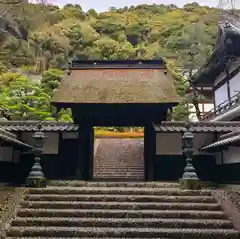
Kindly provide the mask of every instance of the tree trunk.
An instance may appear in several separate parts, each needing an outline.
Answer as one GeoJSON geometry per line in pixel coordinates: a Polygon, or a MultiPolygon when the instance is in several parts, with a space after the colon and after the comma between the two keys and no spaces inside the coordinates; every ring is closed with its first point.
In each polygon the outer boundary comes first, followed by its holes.
{"type": "Polygon", "coordinates": [[[193,93],[192,104],[194,105],[195,109],[196,115],[199,121],[203,120],[202,119],[202,117],[201,112],[199,108],[199,104],[198,95],[196,87],[193,86],[192,89],[193,87],[193,93]]]}

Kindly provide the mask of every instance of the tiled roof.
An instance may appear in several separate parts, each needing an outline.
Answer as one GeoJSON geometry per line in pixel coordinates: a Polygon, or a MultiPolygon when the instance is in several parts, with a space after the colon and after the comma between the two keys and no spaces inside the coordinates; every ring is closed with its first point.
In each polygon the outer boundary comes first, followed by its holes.
{"type": "MultiPolygon", "coordinates": [[[[191,122],[190,131],[197,132],[219,132],[228,133],[233,131],[240,130],[240,122],[214,122],[206,121],[202,121],[200,122],[191,122]]],[[[186,123],[187,122],[176,121],[178,122],[162,122],[161,125],[154,125],[155,130],[158,132],[181,132],[185,131],[186,123]]]]}
{"type": "Polygon", "coordinates": [[[225,146],[225,147],[228,146],[235,144],[240,142],[240,134],[220,140],[208,145],[201,148],[201,151],[211,152],[215,152],[219,150],[217,149],[220,149],[225,146]]]}
{"type": "MultiPolygon", "coordinates": [[[[39,121],[0,121],[0,127],[8,131],[14,132],[27,131],[37,131],[37,125],[41,122],[39,121]]],[[[69,131],[67,132],[77,131],[79,127],[79,126],[72,123],[55,122],[51,121],[45,121],[40,123],[42,123],[42,130],[45,131],[69,131]]]]}
{"type": "Polygon", "coordinates": [[[0,139],[4,141],[6,141],[12,144],[28,148],[32,148],[33,147],[29,145],[24,143],[21,141],[17,139],[16,135],[13,134],[3,129],[0,129],[0,139]]]}
{"type": "MultiPolygon", "coordinates": [[[[216,132],[229,133],[235,131],[240,130],[240,122],[215,122],[203,121],[201,122],[195,122],[191,123],[190,130],[196,132],[216,132]]],[[[13,132],[26,131],[37,131],[37,126],[41,121],[0,121],[0,128],[13,132]]],[[[47,131],[73,132],[78,131],[79,125],[71,123],[58,122],[50,121],[41,122],[43,126],[43,131],[47,131]]],[[[186,122],[180,122],[182,121],[175,122],[171,122],[167,121],[162,123],[161,125],[154,125],[155,130],[158,132],[182,132],[185,130],[186,122]]]]}

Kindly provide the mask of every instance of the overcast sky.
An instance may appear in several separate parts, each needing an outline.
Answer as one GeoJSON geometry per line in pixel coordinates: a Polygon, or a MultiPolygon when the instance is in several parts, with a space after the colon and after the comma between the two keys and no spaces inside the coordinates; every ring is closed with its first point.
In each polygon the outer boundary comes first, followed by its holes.
{"type": "MultiPolygon", "coordinates": [[[[72,3],[81,5],[84,10],[89,10],[87,9],[93,8],[99,12],[104,11],[108,9],[113,6],[118,8],[131,5],[146,4],[174,4],[180,6],[180,7],[187,3],[192,3],[194,0],[51,0],[55,3],[60,4],[58,5],[63,5],[67,3],[72,3]]],[[[216,7],[218,4],[218,0],[196,0],[195,1],[202,5],[207,5],[212,7],[216,7]]],[[[240,0],[235,0],[236,2],[240,2],[240,0]]]]}

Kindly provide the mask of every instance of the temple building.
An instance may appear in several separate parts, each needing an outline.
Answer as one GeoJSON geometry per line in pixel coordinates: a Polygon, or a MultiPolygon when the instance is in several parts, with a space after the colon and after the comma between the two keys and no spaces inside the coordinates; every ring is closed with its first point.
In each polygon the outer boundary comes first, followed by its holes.
{"type": "MultiPolygon", "coordinates": [[[[213,109],[203,115],[203,120],[211,122],[220,122],[224,121],[237,122],[240,120],[240,71],[239,73],[240,65],[240,29],[230,23],[224,23],[219,26],[218,36],[215,48],[211,56],[199,71],[195,74],[194,83],[197,87],[211,87],[213,96],[213,109]]],[[[219,175],[221,175],[220,180],[225,182],[228,181],[240,181],[239,171],[240,167],[240,130],[234,130],[233,132],[216,136],[214,141],[210,144],[206,144],[201,150],[202,151],[214,154],[216,158],[216,167],[219,175]]]]}
{"type": "Polygon", "coordinates": [[[224,24],[219,26],[219,31],[215,49],[209,59],[195,75],[194,78],[194,82],[195,86],[199,88],[199,91],[205,95],[204,88],[212,88],[213,109],[205,113],[203,117],[204,120],[215,121],[238,121],[240,118],[239,94],[240,89],[240,85],[239,81],[240,75],[239,71],[240,67],[240,49],[239,45],[240,37],[240,29],[229,23],[224,24]]]}
{"type": "MultiPolygon", "coordinates": [[[[42,160],[41,162],[46,178],[51,179],[99,180],[96,175],[94,164],[94,143],[96,147],[93,127],[98,126],[144,127],[143,149],[144,157],[136,162],[143,170],[142,181],[176,181],[180,179],[186,164],[182,148],[182,138],[186,122],[170,122],[166,121],[168,113],[172,108],[178,104],[179,99],[176,95],[172,79],[163,60],[153,60],[105,61],[73,61],[59,87],[52,98],[52,102],[58,109],[71,107],[74,123],[50,122],[42,122],[42,131],[46,137],[44,140],[42,160]]],[[[205,117],[205,121],[192,122],[190,129],[194,134],[195,148],[193,163],[200,179],[204,181],[225,182],[240,182],[240,177],[238,173],[240,151],[237,145],[240,139],[240,124],[236,114],[232,113],[230,118],[223,118],[224,114],[237,109],[239,103],[234,104],[229,102],[220,115],[217,104],[219,97],[217,89],[221,87],[214,85],[219,77],[229,85],[236,75],[236,62],[232,64],[230,69],[226,63],[213,70],[210,66],[216,66],[215,58],[212,56],[206,65],[206,69],[202,68],[196,74],[195,83],[200,90],[205,90],[209,95],[211,86],[214,90],[214,116],[205,117]],[[222,120],[216,119],[223,116],[222,120]]],[[[33,164],[34,155],[31,150],[34,145],[32,134],[37,131],[39,122],[35,121],[0,121],[1,134],[0,163],[0,181],[7,181],[24,182],[33,164]]],[[[234,41],[236,36],[230,33],[229,28],[223,27],[221,36],[231,36],[234,41]]],[[[222,52],[228,52],[217,46],[213,54],[217,54],[216,59],[221,59],[222,52]]],[[[120,169],[129,168],[128,164],[122,164],[120,169]]],[[[111,174],[106,173],[106,179],[111,179],[111,174]]],[[[108,171],[111,170],[111,166],[118,167],[109,163],[108,171]]]]}

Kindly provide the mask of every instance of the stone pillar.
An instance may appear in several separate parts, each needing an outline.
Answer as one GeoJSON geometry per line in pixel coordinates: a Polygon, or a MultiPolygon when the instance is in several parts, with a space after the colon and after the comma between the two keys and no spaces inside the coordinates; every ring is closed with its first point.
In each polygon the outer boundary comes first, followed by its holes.
{"type": "Polygon", "coordinates": [[[40,130],[42,130],[42,126],[40,123],[38,126],[38,131],[32,135],[35,141],[35,146],[33,150],[34,156],[35,154],[34,160],[34,164],[28,177],[26,180],[26,186],[29,187],[39,188],[42,187],[46,187],[46,179],[44,176],[40,162],[41,160],[41,155],[43,151],[43,141],[45,137],[43,132],[40,130]]]}
{"type": "Polygon", "coordinates": [[[148,124],[150,125],[146,125],[144,129],[144,167],[145,177],[145,181],[153,181],[154,179],[154,167],[156,155],[156,134],[152,124],[148,124]]]}
{"type": "Polygon", "coordinates": [[[79,132],[78,153],[78,163],[76,175],[77,179],[82,180],[91,180],[93,176],[93,169],[94,141],[94,133],[93,126],[91,125],[85,124],[81,124],[79,128],[79,132]]]}

